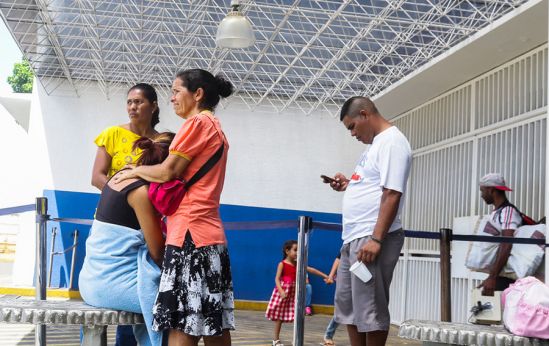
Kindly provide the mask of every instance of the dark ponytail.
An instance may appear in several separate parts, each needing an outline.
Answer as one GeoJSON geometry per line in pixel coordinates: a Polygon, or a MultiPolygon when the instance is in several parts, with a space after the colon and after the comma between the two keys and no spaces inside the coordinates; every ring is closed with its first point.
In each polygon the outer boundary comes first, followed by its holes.
{"type": "Polygon", "coordinates": [[[233,93],[233,84],[219,75],[214,77],[210,72],[200,69],[190,69],[188,70],[184,70],[177,73],[176,77],[182,81],[182,85],[192,92],[196,92],[200,88],[202,88],[204,92],[204,97],[199,104],[200,108],[211,110],[213,111],[219,102],[221,98],[225,98],[229,96],[233,93]]]}
{"type": "Polygon", "coordinates": [[[225,98],[229,96],[233,93],[233,87],[232,83],[231,83],[223,77],[219,75],[215,76],[216,83],[217,85],[218,93],[221,97],[225,98]]]}
{"type": "Polygon", "coordinates": [[[151,127],[154,129],[156,125],[160,122],[159,115],[160,111],[158,105],[155,110],[156,111],[153,111],[151,119],[151,127]]]}
{"type": "Polygon", "coordinates": [[[153,111],[151,119],[151,128],[155,129],[155,127],[160,121],[159,116],[160,110],[158,104],[158,97],[156,91],[152,85],[145,83],[140,83],[133,86],[128,90],[128,94],[133,90],[138,89],[142,91],[145,97],[151,104],[156,102],[156,109],[153,111]]]}
{"type": "Polygon", "coordinates": [[[153,138],[142,137],[135,141],[133,145],[133,150],[139,149],[143,150],[142,151],[141,155],[136,162],[136,166],[147,165],[154,165],[160,163],[165,160],[169,153],[169,147],[172,141],[176,134],[169,132],[164,132],[158,134],[153,138]]]}

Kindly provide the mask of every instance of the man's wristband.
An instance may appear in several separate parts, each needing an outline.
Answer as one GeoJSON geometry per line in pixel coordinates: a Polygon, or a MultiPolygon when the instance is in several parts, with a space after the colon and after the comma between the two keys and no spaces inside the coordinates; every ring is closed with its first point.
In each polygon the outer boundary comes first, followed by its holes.
{"type": "Polygon", "coordinates": [[[373,241],[379,244],[380,245],[382,245],[382,240],[379,239],[372,235],[372,236],[369,238],[373,241]]]}

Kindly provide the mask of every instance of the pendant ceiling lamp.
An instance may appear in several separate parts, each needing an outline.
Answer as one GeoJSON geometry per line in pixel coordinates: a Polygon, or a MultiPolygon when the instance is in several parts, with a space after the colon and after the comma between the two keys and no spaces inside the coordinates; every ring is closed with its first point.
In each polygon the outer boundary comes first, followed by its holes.
{"type": "Polygon", "coordinates": [[[239,8],[241,4],[236,0],[232,0],[231,3],[232,9],[222,21],[219,25],[216,37],[216,43],[219,48],[246,48],[251,46],[255,43],[255,38],[252,26],[250,22],[242,13],[239,8]]]}

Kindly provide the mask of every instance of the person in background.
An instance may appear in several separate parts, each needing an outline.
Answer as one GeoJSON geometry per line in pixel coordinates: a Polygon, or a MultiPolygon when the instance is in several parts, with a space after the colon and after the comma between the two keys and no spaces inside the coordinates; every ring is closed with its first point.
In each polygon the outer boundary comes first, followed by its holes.
{"type": "MultiPolygon", "coordinates": [[[[489,224],[495,228],[496,236],[513,237],[518,227],[522,225],[523,221],[519,211],[507,200],[506,191],[513,191],[507,185],[503,176],[499,173],[489,173],[481,178],[479,184],[482,199],[488,204],[494,206],[494,210],[490,213],[489,224]]],[[[513,244],[509,243],[500,243],[497,252],[496,259],[491,268],[488,276],[479,287],[483,288],[482,295],[493,296],[495,291],[503,291],[512,284],[515,280],[501,276],[500,273],[505,266],[509,258],[513,244]]]]}
{"type": "Polygon", "coordinates": [[[313,315],[312,308],[312,287],[307,274],[306,279],[306,285],[305,290],[306,288],[305,305],[305,316],[309,316],[313,315]]]}
{"type": "MultiPolygon", "coordinates": [[[[339,325],[335,320],[335,315],[330,321],[326,328],[324,337],[323,346],[335,346],[335,342],[332,340],[339,325]]],[[[339,252],[334,261],[328,277],[327,283],[330,284],[334,283],[336,279],[337,269],[338,269],[341,255],[339,252]]]]}
{"type": "MultiPolygon", "coordinates": [[[[272,346],[284,346],[280,340],[280,334],[282,323],[287,322],[293,322],[295,315],[295,295],[297,266],[297,241],[293,240],[288,240],[283,245],[282,251],[283,259],[278,265],[275,280],[275,285],[266,312],[266,318],[275,322],[272,344],[272,346]]],[[[307,272],[324,278],[326,283],[328,283],[328,275],[314,268],[307,266],[307,272]]]]}
{"type": "MultiPolygon", "coordinates": [[[[112,176],[126,165],[135,163],[141,155],[141,149],[137,148],[133,151],[133,143],[141,137],[151,138],[158,133],[154,128],[159,122],[159,116],[160,112],[156,90],[150,84],[140,83],[131,87],[127,92],[126,109],[129,119],[129,123],[108,127],[99,134],[95,140],[97,150],[93,166],[91,184],[101,191],[108,180],[112,176]]],[[[137,345],[131,326],[117,326],[115,346],[133,346],[137,345]]]]}

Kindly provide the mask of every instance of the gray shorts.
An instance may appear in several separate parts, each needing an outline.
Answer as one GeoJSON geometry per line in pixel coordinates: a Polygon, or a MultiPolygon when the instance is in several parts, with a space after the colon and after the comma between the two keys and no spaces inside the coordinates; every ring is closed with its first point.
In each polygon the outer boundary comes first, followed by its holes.
{"type": "Polygon", "coordinates": [[[390,324],[390,318],[388,306],[389,302],[389,289],[395,267],[398,261],[404,241],[404,233],[401,229],[387,234],[381,247],[381,252],[373,263],[366,264],[373,278],[366,284],[349,271],[350,266],[355,263],[358,250],[369,240],[371,236],[356,239],[344,245],[341,249],[341,256],[337,274],[335,300],[335,321],[340,324],[355,325],[359,332],[367,332],[383,330],[389,330],[390,324]]]}

